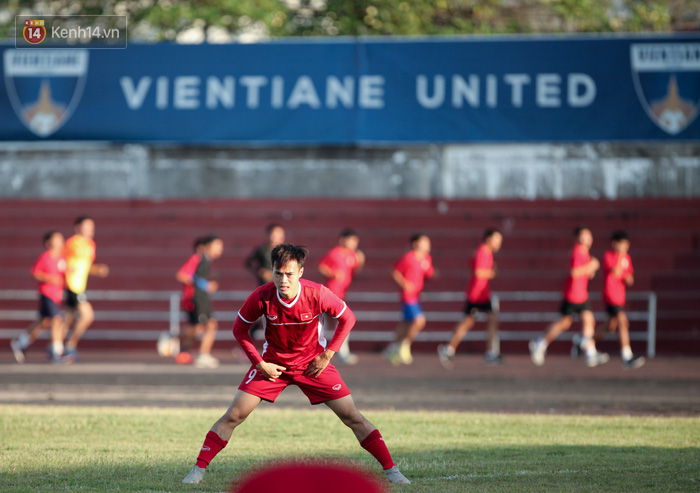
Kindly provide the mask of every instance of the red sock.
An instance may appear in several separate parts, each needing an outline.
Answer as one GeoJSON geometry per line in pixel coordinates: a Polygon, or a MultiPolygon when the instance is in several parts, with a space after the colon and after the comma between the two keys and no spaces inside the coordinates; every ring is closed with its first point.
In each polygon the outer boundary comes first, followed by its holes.
{"type": "Polygon", "coordinates": [[[377,461],[381,464],[383,469],[389,469],[395,465],[382,437],[379,431],[376,429],[368,435],[360,444],[362,448],[363,448],[373,455],[377,461]]]}
{"type": "Polygon", "coordinates": [[[216,455],[229,443],[220,438],[217,434],[212,431],[209,431],[206,436],[205,440],[197,459],[196,465],[202,468],[206,468],[216,455]]]}

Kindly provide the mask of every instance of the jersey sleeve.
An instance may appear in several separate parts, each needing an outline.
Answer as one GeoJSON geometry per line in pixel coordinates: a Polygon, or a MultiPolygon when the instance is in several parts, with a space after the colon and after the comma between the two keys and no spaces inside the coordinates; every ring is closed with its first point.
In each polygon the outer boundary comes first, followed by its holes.
{"type": "Polygon", "coordinates": [[[178,274],[181,274],[191,278],[193,277],[196,271],[198,265],[201,260],[197,255],[193,255],[178,271],[178,274]]]}
{"type": "Polygon", "coordinates": [[[339,351],[344,341],[355,324],[355,317],[353,313],[341,299],[325,286],[322,286],[320,292],[320,309],[321,313],[326,313],[333,318],[338,320],[338,324],[333,337],[328,345],[328,349],[337,352],[339,351]]]}
{"type": "Polygon", "coordinates": [[[46,260],[46,255],[42,253],[36,260],[32,266],[30,271],[33,276],[38,273],[42,273],[47,271],[46,260]]]}
{"type": "Polygon", "coordinates": [[[616,256],[610,251],[606,251],[603,258],[603,268],[607,273],[607,271],[611,271],[615,267],[616,263],[616,256]]]}
{"type": "Polygon", "coordinates": [[[573,251],[571,256],[570,263],[570,268],[573,269],[586,265],[589,262],[590,258],[581,248],[576,247],[573,251]]]}
{"type": "Polygon", "coordinates": [[[263,359],[257,350],[249,333],[249,329],[253,324],[262,314],[262,304],[259,294],[259,290],[255,290],[249,297],[239,311],[233,326],[233,335],[253,365],[260,363],[263,359]]]}
{"type": "Polygon", "coordinates": [[[434,275],[434,268],[432,258],[429,254],[426,258],[427,258],[429,265],[429,266],[425,273],[425,277],[430,280],[434,275]]]}
{"type": "Polygon", "coordinates": [[[319,263],[319,266],[325,266],[335,272],[336,268],[334,260],[332,256],[332,252],[328,252],[321,260],[319,263]]]}
{"type": "Polygon", "coordinates": [[[397,271],[403,275],[405,273],[406,269],[406,265],[407,261],[406,260],[406,256],[404,255],[396,262],[394,266],[394,270],[397,271]]]}
{"type": "Polygon", "coordinates": [[[475,257],[474,264],[474,270],[481,269],[491,269],[493,262],[493,258],[485,248],[480,248],[477,252],[475,257]]]}

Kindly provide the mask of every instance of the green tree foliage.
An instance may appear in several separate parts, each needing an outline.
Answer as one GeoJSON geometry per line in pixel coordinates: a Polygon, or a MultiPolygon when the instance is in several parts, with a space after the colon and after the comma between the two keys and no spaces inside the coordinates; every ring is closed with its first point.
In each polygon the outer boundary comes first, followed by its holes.
{"type": "Polygon", "coordinates": [[[0,26],[7,37],[14,36],[14,16],[34,13],[60,15],[78,14],[89,15],[114,14],[129,16],[129,38],[154,41],[173,40],[184,42],[214,42],[251,41],[273,37],[300,36],[451,35],[477,34],[676,31],[700,30],[700,0],[210,0],[194,1],[172,0],[11,0],[4,6],[0,5],[0,26]]]}

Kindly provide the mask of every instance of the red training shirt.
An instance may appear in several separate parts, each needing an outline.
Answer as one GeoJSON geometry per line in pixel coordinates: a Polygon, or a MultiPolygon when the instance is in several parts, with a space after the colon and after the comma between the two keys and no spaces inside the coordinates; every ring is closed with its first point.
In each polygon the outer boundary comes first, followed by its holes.
{"type": "Polygon", "coordinates": [[[239,311],[233,327],[234,336],[254,366],[263,360],[283,366],[289,370],[304,368],[319,354],[327,348],[337,352],[355,323],[355,316],[345,303],[326,287],[301,278],[299,292],[293,300],[285,300],[281,298],[273,282],[262,285],[251,294],[239,311]],[[265,341],[262,355],[257,351],[249,334],[249,328],[262,315],[265,334],[265,341]],[[338,325],[332,340],[328,344],[324,336],[323,312],[338,320],[338,325]]]}
{"type": "Polygon", "coordinates": [[[326,282],[326,286],[341,299],[345,298],[346,292],[351,283],[358,263],[357,259],[357,255],[354,250],[338,245],[329,251],[319,263],[329,268],[332,272],[336,274],[336,278],[328,278],[326,282]]]}
{"type": "MultiPolygon", "coordinates": [[[[194,253],[178,271],[178,274],[183,274],[189,278],[192,279],[201,260],[201,255],[198,253],[194,253]]],[[[195,292],[195,286],[192,284],[184,284],[181,301],[181,306],[184,310],[191,311],[193,308],[193,300],[195,292]]]]}
{"type": "Polygon", "coordinates": [[[573,248],[570,259],[569,266],[569,271],[564,286],[563,293],[565,300],[570,303],[579,304],[584,303],[588,298],[588,286],[589,276],[585,274],[575,278],[571,276],[571,270],[580,266],[587,265],[590,261],[590,252],[582,245],[578,244],[573,248]]]}
{"type": "Polygon", "coordinates": [[[40,294],[49,298],[59,305],[62,300],[65,280],[66,264],[65,258],[62,254],[56,258],[53,257],[50,250],[46,250],[37,259],[31,269],[32,276],[37,273],[60,275],[60,283],[56,284],[44,282],[38,282],[38,290],[40,294]]]}
{"type": "Polygon", "coordinates": [[[629,275],[633,275],[634,271],[629,253],[625,253],[622,259],[620,276],[614,274],[613,269],[617,266],[618,260],[621,254],[613,250],[609,250],[604,254],[603,261],[604,280],[603,297],[606,305],[620,306],[624,306],[626,301],[626,287],[625,278],[629,275]]]}
{"type": "Polygon", "coordinates": [[[418,259],[413,249],[402,256],[393,269],[398,271],[404,278],[412,284],[413,288],[410,290],[402,290],[402,303],[409,304],[417,303],[419,295],[423,288],[425,279],[429,279],[433,276],[434,272],[431,255],[427,254],[422,260],[418,259]]]}
{"type": "Polygon", "coordinates": [[[481,244],[471,261],[472,274],[468,285],[466,291],[468,301],[476,304],[487,303],[491,297],[489,278],[477,278],[476,273],[477,269],[493,269],[493,253],[485,244],[481,244]]]}

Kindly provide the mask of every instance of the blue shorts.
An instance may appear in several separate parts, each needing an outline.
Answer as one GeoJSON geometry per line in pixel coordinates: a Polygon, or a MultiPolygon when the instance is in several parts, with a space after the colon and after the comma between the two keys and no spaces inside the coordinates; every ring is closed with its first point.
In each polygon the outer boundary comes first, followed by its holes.
{"type": "Polygon", "coordinates": [[[402,312],[403,320],[409,322],[414,320],[423,314],[422,308],[418,302],[413,303],[402,303],[402,312]]]}
{"type": "Polygon", "coordinates": [[[41,318],[52,318],[61,314],[60,309],[58,305],[51,299],[44,295],[40,295],[39,304],[39,312],[41,318]]]}

